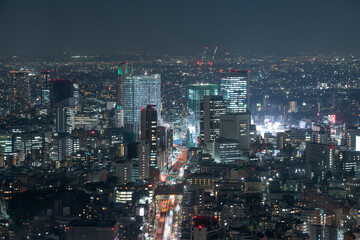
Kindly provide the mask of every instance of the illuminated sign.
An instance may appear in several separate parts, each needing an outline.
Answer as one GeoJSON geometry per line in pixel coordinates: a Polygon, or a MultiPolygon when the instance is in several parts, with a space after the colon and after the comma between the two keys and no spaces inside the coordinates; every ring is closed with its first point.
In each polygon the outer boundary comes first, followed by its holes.
{"type": "Polygon", "coordinates": [[[334,124],[336,121],[336,115],[329,115],[329,122],[334,124]]]}

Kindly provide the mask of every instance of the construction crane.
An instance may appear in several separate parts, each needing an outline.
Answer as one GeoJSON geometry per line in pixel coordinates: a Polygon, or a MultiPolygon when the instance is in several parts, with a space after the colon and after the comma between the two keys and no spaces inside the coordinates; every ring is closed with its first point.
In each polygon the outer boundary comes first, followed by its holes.
{"type": "Polygon", "coordinates": [[[197,62],[198,68],[198,73],[201,73],[202,72],[201,67],[202,64],[204,63],[205,57],[208,47],[205,47],[201,60],[197,62]]]}
{"type": "Polygon", "coordinates": [[[210,63],[209,61],[209,67],[210,73],[213,73],[213,64],[216,52],[217,52],[218,47],[216,45],[215,48],[212,58],[210,63]]]}

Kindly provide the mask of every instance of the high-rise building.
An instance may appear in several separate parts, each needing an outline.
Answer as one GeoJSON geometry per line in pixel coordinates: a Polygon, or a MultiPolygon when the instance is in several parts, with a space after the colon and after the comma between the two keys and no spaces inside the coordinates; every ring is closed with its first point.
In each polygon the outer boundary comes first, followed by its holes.
{"type": "Polygon", "coordinates": [[[219,137],[214,144],[213,152],[212,154],[216,163],[233,163],[240,160],[241,154],[241,149],[240,142],[236,140],[220,138],[219,137]]]}
{"type": "Polygon", "coordinates": [[[360,151],[343,151],[341,152],[340,153],[340,157],[342,160],[342,166],[343,170],[348,172],[352,172],[354,173],[354,177],[359,178],[360,176],[360,151]]]}
{"type": "Polygon", "coordinates": [[[237,114],[225,114],[220,116],[220,137],[222,138],[235,140],[239,141],[241,150],[248,150],[250,146],[250,128],[251,122],[249,113],[239,113],[237,114]]]}
{"type": "Polygon", "coordinates": [[[40,77],[41,79],[41,105],[44,106],[48,103],[50,103],[50,81],[49,83],[50,77],[50,71],[41,71],[40,77]]]}
{"type": "Polygon", "coordinates": [[[54,161],[64,161],[66,157],[71,155],[74,151],[73,146],[73,141],[69,134],[65,133],[61,133],[59,134],[55,134],[53,140],[52,144],[51,159],[54,161]]]}
{"type": "Polygon", "coordinates": [[[13,151],[13,140],[12,142],[13,134],[11,133],[0,133],[0,153],[9,153],[13,151]]]}
{"type": "Polygon", "coordinates": [[[148,179],[150,176],[150,145],[143,140],[142,141],[141,139],[140,144],[138,144],[138,150],[139,168],[139,178],[142,179],[148,179]]]}
{"type": "Polygon", "coordinates": [[[10,113],[13,113],[18,114],[22,113],[29,108],[30,104],[30,96],[29,71],[11,71],[9,72],[10,80],[10,86],[9,84],[10,89],[9,104],[10,113]]]}
{"type": "Polygon", "coordinates": [[[159,74],[150,74],[152,75],[144,74],[146,75],[133,76],[127,76],[124,80],[124,119],[125,131],[128,133],[133,134],[132,140],[140,140],[141,122],[140,120],[141,116],[141,109],[146,107],[148,105],[155,105],[157,108],[157,121],[161,120],[161,79],[159,74]]]}
{"type": "Polygon", "coordinates": [[[53,107],[55,104],[61,101],[65,100],[69,98],[74,97],[74,90],[73,81],[68,79],[51,79],[50,82],[50,93],[51,99],[50,101],[53,107]]]}
{"type": "Polygon", "coordinates": [[[346,146],[350,149],[354,150],[358,148],[359,150],[355,150],[360,152],[360,138],[357,142],[357,137],[360,136],[360,129],[356,128],[352,128],[348,127],[350,128],[346,128],[345,133],[345,138],[346,146]],[[356,146],[359,144],[359,147],[356,146]]]}
{"type": "Polygon", "coordinates": [[[150,147],[150,166],[154,168],[158,167],[157,164],[157,131],[156,133],[157,127],[157,110],[154,105],[147,105],[146,108],[142,108],[141,111],[141,135],[140,140],[144,140],[145,142],[149,143],[150,147]]]}
{"type": "Polygon", "coordinates": [[[127,77],[133,75],[133,68],[132,64],[126,63],[121,63],[118,67],[118,74],[116,84],[116,102],[117,106],[121,106],[119,109],[124,106],[124,82],[127,77]]]}
{"type": "Polygon", "coordinates": [[[334,149],[334,145],[322,144],[312,143],[308,143],[306,147],[306,161],[308,169],[308,177],[311,178],[312,176],[316,176],[322,179],[324,179],[325,175],[328,171],[332,171],[334,167],[334,160],[335,156],[334,149]]]}
{"type": "Polygon", "coordinates": [[[289,106],[289,112],[292,113],[296,113],[298,110],[297,106],[297,102],[295,101],[290,101],[289,106]]]}
{"type": "Polygon", "coordinates": [[[156,130],[157,134],[156,133],[157,141],[157,163],[159,167],[160,168],[164,167],[167,162],[169,164],[168,160],[170,155],[172,154],[173,132],[171,129],[166,129],[166,127],[162,126],[158,126],[156,130]]]}
{"type": "Polygon", "coordinates": [[[56,120],[55,131],[58,133],[67,133],[65,132],[71,133],[71,132],[75,127],[75,117],[76,113],[75,106],[75,98],[71,97],[72,98],[65,99],[61,101],[56,103],[54,108],[56,116],[56,120]]]}
{"type": "Polygon", "coordinates": [[[219,93],[218,85],[216,84],[190,84],[188,87],[188,105],[189,109],[193,111],[198,120],[200,116],[200,103],[203,99],[205,95],[206,96],[218,95],[219,93]]]}
{"type": "Polygon", "coordinates": [[[189,128],[188,139],[188,147],[196,146],[200,132],[200,102],[203,100],[204,96],[217,95],[219,94],[218,85],[216,84],[192,84],[188,86],[188,103],[189,113],[188,122],[193,126],[189,128]]]}
{"type": "Polygon", "coordinates": [[[221,77],[220,92],[221,94],[227,102],[227,111],[231,113],[240,113],[249,111],[249,88],[248,71],[229,70],[228,77],[222,78],[221,77]]]}
{"type": "Polygon", "coordinates": [[[50,94],[51,98],[50,103],[55,112],[56,116],[56,127],[55,131],[58,133],[67,133],[65,132],[71,133],[71,130],[74,129],[75,123],[76,106],[76,102],[78,103],[79,99],[74,97],[74,83],[78,82],[68,79],[51,79],[50,82],[50,94]]]}
{"type": "Polygon", "coordinates": [[[222,96],[205,96],[201,102],[200,107],[200,135],[201,141],[205,144],[210,141],[213,142],[219,137],[220,133],[220,116],[226,113],[226,102],[222,96]]]}

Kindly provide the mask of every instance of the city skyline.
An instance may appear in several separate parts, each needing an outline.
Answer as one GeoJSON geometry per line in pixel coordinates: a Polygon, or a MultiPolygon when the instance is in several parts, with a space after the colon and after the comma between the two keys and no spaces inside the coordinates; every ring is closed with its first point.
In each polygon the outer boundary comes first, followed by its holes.
{"type": "Polygon", "coordinates": [[[93,0],[33,1],[0,1],[0,84],[0,240],[197,240],[285,239],[300,240],[360,240],[360,50],[360,33],[357,26],[360,21],[360,1],[287,1],[281,0],[187,1],[93,0]]]}

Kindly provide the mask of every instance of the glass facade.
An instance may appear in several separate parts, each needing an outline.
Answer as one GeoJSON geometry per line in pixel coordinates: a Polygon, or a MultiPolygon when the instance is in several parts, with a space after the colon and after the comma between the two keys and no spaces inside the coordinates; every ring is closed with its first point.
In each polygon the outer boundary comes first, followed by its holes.
{"type": "Polygon", "coordinates": [[[155,105],[158,110],[157,112],[158,116],[158,121],[161,117],[161,113],[160,109],[161,103],[161,78],[159,74],[154,74],[152,75],[128,76],[124,81],[124,122],[126,131],[134,134],[135,140],[139,140],[141,128],[141,109],[146,107],[148,105],[155,105]]]}
{"type": "Polygon", "coordinates": [[[193,111],[194,111],[196,116],[200,116],[200,102],[203,100],[204,96],[217,95],[219,94],[218,84],[190,84],[188,88],[188,107],[193,111]]]}
{"type": "Polygon", "coordinates": [[[248,75],[248,71],[241,71],[233,70],[229,72],[229,76],[221,79],[221,93],[227,102],[227,111],[231,113],[236,113],[247,112],[249,108],[249,92],[248,75]]]}
{"type": "Polygon", "coordinates": [[[41,81],[42,85],[41,102],[42,106],[44,106],[48,103],[50,103],[50,82],[49,84],[50,76],[50,71],[41,71],[41,81]]]}
{"type": "Polygon", "coordinates": [[[202,142],[206,144],[209,140],[213,142],[218,138],[220,134],[220,116],[226,113],[226,102],[222,96],[204,96],[203,102],[201,100],[200,127],[200,137],[202,142]]]}

